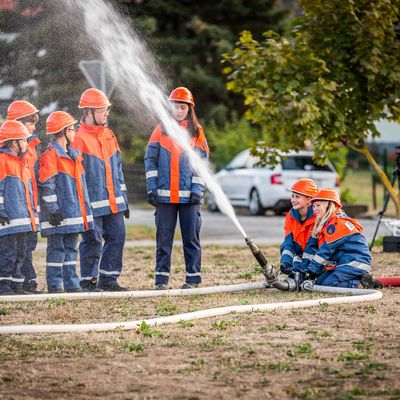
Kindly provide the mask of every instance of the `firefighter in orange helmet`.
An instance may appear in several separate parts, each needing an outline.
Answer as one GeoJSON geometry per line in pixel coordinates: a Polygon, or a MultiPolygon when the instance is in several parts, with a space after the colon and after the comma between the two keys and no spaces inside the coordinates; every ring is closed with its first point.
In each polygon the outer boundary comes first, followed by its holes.
{"type": "Polygon", "coordinates": [[[291,277],[293,272],[301,265],[302,260],[312,256],[306,252],[306,246],[311,234],[312,229],[314,225],[315,219],[312,208],[311,201],[312,198],[318,190],[316,183],[312,179],[304,178],[295,182],[290,189],[292,193],[291,197],[292,209],[286,214],[284,228],[285,238],[280,248],[281,258],[281,271],[291,277]]]}
{"type": "MultiPolygon", "coordinates": [[[[146,179],[149,203],[156,207],[155,220],[157,230],[156,237],[157,244],[155,281],[156,289],[167,289],[171,267],[171,258],[173,241],[178,215],[181,229],[186,268],[186,280],[182,287],[184,289],[196,288],[201,283],[201,254],[200,237],[201,217],[200,213],[204,187],[204,183],[190,165],[187,153],[158,125],[152,133],[148,143],[145,158],[146,179]]],[[[172,116],[180,126],[186,128],[190,136],[190,145],[203,158],[208,158],[209,151],[204,132],[197,119],[194,110],[194,100],[192,94],[187,88],[179,87],[172,91],[169,98],[172,104],[172,116]]]]}
{"type": "Polygon", "coordinates": [[[316,218],[315,223],[308,246],[315,249],[313,258],[301,266],[301,271],[315,279],[317,285],[355,288],[359,286],[366,287],[381,288],[382,284],[370,276],[371,264],[371,255],[365,238],[362,233],[363,229],[358,221],[349,217],[343,212],[339,195],[334,189],[325,188],[320,190],[312,197],[313,210],[316,218]]]}
{"type": "Polygon", "coordinates": [[[75,135],[75,126],[76,120],[68,113],[61,111],[57,111],[50,114],[46,122],[46,134],[52,137],[46,150],[40,158],[39,177],[39,187],[41,210],[40,219],[42,236],[47,237],[46,270],[47,287],[50,293],[71,292],[81,292],[79,279],[76,272],[77,251],[78,239],[79,234],[93,228],[93,218],[86,183],[81,154],[75,149],[70,147],[75,135]]]}
{"type": "Polygon", "coordinates": [[[27,139],[30,135],[29,130],[19,121],[5,121],[0,128],[0,295],[21,294],[28,294],[23,289],[24,277],[22,273],[22,267],[26,251],[26,234],[37,230],[37,216],[34,205],[30,170],[25,161],[21,159],[28,147],[27,139]]]}
{"type": "Polygon", "coordinates": [[[107,125],[110,103],[106,95],[98,89],[90,88],[83,92],[78,105],[83,114],[72,145],[82,153],[83,161],[90,200],[93,211],[95,229],[83,233],[80,248],[81,287],[85,290],[125,291],[129,289],[122,286],[117,282],[122,270],[122,259],[126,233],[125,228],[124,217],[129,219],[129,211],[126,187],[122,170],[121,152],[115,135],[107,125]]]}
{"type": "MultiPolygon", "coordinates": [[[[37,148],[40,143],[40,140],[35,132],[36,126],[39,120],[39,110],[32,104],[24,100],[16,100],[11,103],[7,110],[7,119],[22,122],[31,135],[28,139],[28,149],[23,155],[23,160],[27,163],[31,173],[33,196],[35,209],[39,212],[38,203],[38,191],[37,187],[38,171],[38,159],[37,148]]],[[[23,289],[33,294],[38,294],[42,292],[37,290],[37,276],[33,264],[33,260],[32,253],[36,248],[38,241],[38,236],[37,232],[31,232],[26,234],[26,250],[25,257],[22,268],[22,272],[25,280],[23,285],[23,289]]]]}

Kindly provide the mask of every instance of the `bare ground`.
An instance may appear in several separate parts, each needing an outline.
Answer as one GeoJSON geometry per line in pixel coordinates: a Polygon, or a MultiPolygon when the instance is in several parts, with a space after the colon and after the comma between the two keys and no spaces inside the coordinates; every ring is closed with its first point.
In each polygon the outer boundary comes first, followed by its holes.
{"type": "MultiPolygon", "coordinates": [[[[0,337],[0,399],[207,399],[211,398],[278,399],[400,399],[400,319],[398,315],[400,301],[399,288],[384,288],[384,298],[378,302],[330,306],[323,304],[315,308],[286,310],[264,313],[232,314],[228,316],[154,327],[144,327],[131,331],[43,335],[13,335],[0,337]]],[[[72,301],[58,300],[33,303],[0,303],[0,320],[2,325],[49,323],[72,323],[126,321],[173,314],[226,305],[287,301],[316,298],[317,294],[280,292],[274,289],[204,296],[125,300],[72,301]]],[[[203,286],[263,279],[247,247],[208,247],[203,248],[203,286]]],[[[135,289],[151,288],[154,280],[154,249],[126,249],[124,272],[121,282],[135,289]]],[[[374,257],[374,272],[376,276],[400,276],[398,255],[375,252],[374,257]]],[[[174,269],[170,287],[178,288],[184,282],[184,268],[182,250],[174,249],[174,269]]],[[[267,258],[277,260],[278,248],[271,247],[262,249],[267,258]]],[[[44,252],[37,252],[36,265],[44,266],[44,252]]],[[[40,283],[44,282],[44,267],[38,267],[40,283]]]]}

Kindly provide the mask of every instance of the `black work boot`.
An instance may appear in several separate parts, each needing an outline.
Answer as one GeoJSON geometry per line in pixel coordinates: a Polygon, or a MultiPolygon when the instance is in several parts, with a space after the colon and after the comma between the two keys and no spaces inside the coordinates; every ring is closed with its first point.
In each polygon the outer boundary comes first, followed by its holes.
{"type": "Polygon", "coordinates": [[[129,291],[129,288],[121,286],[117,281],[116,283],[115,283],[108,285],[98,285],[98,288],[104,291],[110,291],[114,292],[119,291],[117,292],[125,291],[129,291]]]}
{"type": "Polygon", "coordinates": [[[181,289],[194,289],[198,287],[200,285],[197,283],[184,283],[181,287],[181,289]]]}
{"type": "Polygon", "coordinates": [[[159,283],[157,284],[155,284],[155,289],[158,290],[167,290],[168,288],[167,284],[159,283]]]}
{"type": "Polygon", "coordinates": [[[383,284],[379,281],[375,279],[369,273],[365,273],[361,278],[360,282],[361,286],[365,289],[381,289],[383,288],[383,284]]]}
{"type": "Polygon", "coordinates": [[[83,291],[88,292],[102,292],[103,290],[98,287],[97,286],[97,279],[94,278],[88,281],[84,280],[83,279],[80,283],[80,286],[83,291]]]}

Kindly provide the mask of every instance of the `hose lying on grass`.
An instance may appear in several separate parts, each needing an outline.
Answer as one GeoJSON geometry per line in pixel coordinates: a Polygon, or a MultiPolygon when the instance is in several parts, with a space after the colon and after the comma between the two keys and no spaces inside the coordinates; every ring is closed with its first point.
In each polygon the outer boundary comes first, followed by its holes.
{"type": "MultiPolygon", "coordinates": [[[[318,286],[309,281],[305,281],[302,286],[305,291],[341,294],[346,296],[287,302],[232,306],[215,308],[145,320],[144,321],[148,326],[167,324],[226,315],[232,313],[256,312],[271,311],[278,309],[303,308],[317,306],[321,304],[336,304],[362,302],[378,300],[383,296],[382,292],[375,290],[355,289],[337,288],[318,286]]],[[[0,327],[0,334],[43,333],[57,333],[78,332],[124,330],[138,329],[144,320],[135,320],[137,321],[108,323],[80,324],[40,325],[20,325],[0,327]]],[[[77,299],[79,294],[89,296],[84,298],[149,297],[149,292],[155,297],[171,295],[194,295],[225,292],[241,290],[251,290],[263,288],[266,282],[255,282],[253,283],[184,290],[150,291],[109,293],[84,293],[56,295],[59,297],[77,299]],[[134,294],[140,293],[141,297],[134,294]],[[230,290],[233,286],[236,290],[230,290]]],[[[1,300],[7,297],[18,297],[20,302],[24,296],[4,296],[1,300]]],[[[55,295],[42,295],[50,298],[54,299],[55,295]]],[[[41,295],[34,295],[35,300],[41,295]]]]}

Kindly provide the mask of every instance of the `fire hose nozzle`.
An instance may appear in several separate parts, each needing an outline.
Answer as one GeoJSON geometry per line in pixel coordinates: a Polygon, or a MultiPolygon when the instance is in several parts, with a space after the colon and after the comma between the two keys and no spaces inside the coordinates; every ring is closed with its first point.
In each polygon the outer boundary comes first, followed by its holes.
{"type": "Polygon", "coordinates": [[[256,245],[251,238],[247,237],[246,236],[245,241],[246,243],[249,247],[262,269],[262,271],[268,283],[272,283],[273,282],[277,279],[278,273],[274,267],[270,264],[268,262],[261,251],[256,245]]]}

